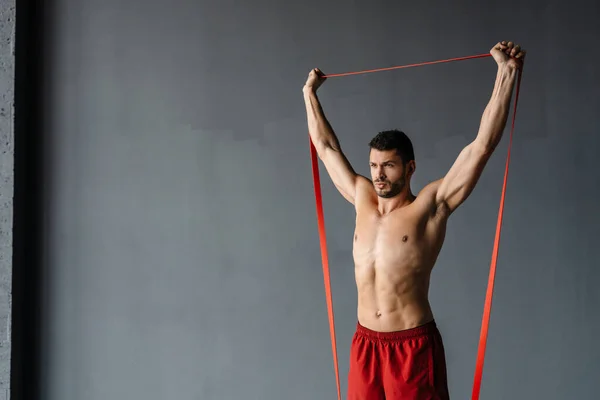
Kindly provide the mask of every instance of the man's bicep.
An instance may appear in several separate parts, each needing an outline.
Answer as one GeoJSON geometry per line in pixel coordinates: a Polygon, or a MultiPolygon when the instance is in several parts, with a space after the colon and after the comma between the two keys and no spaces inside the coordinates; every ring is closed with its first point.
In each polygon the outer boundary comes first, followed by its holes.
{"type": "Polygon", "coordinates": [[[457,208],[469,197],[477,183],[489,158],[489,153],[484,151],[481,147],[473,143],[463,149],[446,175],[439,182],[436,193],[436,202],[445,204],[451,213],[457,208]]]}
{"type": "Polygon", "coordinates": [[[326,148],[319,151],[319,156],[323,163],[332,181],[338,190],[347,200],[353,204],[355,199],[357,182],[359,176],[354,170],[347,158],[340,149],[326,148]]]}

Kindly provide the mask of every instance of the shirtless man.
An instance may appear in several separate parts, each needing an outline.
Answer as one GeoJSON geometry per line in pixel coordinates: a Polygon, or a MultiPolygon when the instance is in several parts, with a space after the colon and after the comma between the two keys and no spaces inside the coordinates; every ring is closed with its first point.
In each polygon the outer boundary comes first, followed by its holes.
{"type": "Polygon", "coordinates": [[[357,326],[351,345],[348,381],[348,400],[449,400],[444,349],[428,299],[430,275],[443,244],[448,218],[466,199],[474,188],[487,162],[500,141],[506,124],[517,71],[522,65],[525,53],[517,44],[504,41],[496,44],[490,51],[498,67],[495,83],[491,97],[484,111],[477,136],[461,152],[445,176],[427,185],[415,197],[411,190],[411,179],[416,167],[411,141],[402,131],[394,130],[381,132],[371,140],[369,157],[371,180],[357,174],[342,151],[338,139],[324,114],[317,96],[317,90],[326,79],[318,68],[311,71],[303,89],[310,137],[332,181],[343,197],[355,206],[356,220],[353,248],[356,286],[358,291],[357,326]]]}

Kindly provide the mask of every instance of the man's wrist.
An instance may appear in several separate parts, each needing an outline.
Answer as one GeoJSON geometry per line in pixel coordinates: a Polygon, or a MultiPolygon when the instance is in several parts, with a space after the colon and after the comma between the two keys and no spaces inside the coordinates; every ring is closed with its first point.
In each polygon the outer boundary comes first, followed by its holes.
{"type": "Polygon", "coordinates": [[[312,86],[308,86],[306,84],[303,88],[303,93],[306,95],[312,95],[316,94],[316,91],[312,86]]]}
{"type": "Polygon", "coordinates": [[[517,71],[520,67],[514,63],[512,63],[508,61],[504,62],[502,62],[498,64],[498,70],[501,72],[512,73],[517,71]]]}

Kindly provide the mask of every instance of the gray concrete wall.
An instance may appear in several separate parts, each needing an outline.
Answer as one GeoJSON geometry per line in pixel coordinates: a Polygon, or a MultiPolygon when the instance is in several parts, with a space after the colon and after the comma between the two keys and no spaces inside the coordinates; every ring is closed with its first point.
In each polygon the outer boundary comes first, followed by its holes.
{"type": "MultiPolygon", "coordinates": [[[[597,247],[600,218],[596,210],[600,172],[596,164],[600,145],[597,62],[598,5],[592,1],[546,2],[543,7],[517,1],[463,2],[351,2],[185,1],[60,0],[53,16],[52,80],[46,105],[53,119],[47,125],[50,188],[46,200],[46,269],[43,339],[43,397],[48,400],[335,399],[335,389],[314,206],[305,115],[301,89],[310,68],[341,72],[483,53],[499,40],[518,40],[529,52],[518,116],[492,320],[481,399],[590,399],[595,397],[600,355],[596,339],[600,328],[597,247]]],[[[404,129],[414,140],[417,158],[415,190],[445,173],[463,146],[474,137],[494,83],[496,68],[492,58],[329,80],[320,92],[323,105],[351,162],[360,173],[368,173],[366,142],[380,129],[404,129]]],[[[432,279],[431,299],[446,345],[452,398],[469,399],[507,145],[504,139],[469,201],[451,219],[447,239],[432,279]]],[[[353,211],[322,174],[342,378],[344,390],[349,344],[357,318],[351,254],[353,211]]]]}
{"type": "Polygon", "coordinates": [[[13,216],[14,174],[14,135],[13,126],[14,82],[15,64],[14,55],[15,19],[15,0],[1,0],[0,5],[0,164],[0,399],[9,399],[11,356],[11,321],[12,299],[12,276],[13,216]]]}

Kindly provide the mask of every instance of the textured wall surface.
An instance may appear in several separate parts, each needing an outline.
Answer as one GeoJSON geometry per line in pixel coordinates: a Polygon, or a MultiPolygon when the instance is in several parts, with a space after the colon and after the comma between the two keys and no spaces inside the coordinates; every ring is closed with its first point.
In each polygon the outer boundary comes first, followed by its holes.
{"type": "MultiPolygon", "coordinates": [[[[484,53],[499,40],[516,40],[528,50],[514,144],[495,297],[481,399],[591,399],[597,397],[600,351],[597,341],[600,327],[597,248],[598,236],[599,128],[598,3],[550,1],[539,7],[518,1],[459,2],[225,1],[60,0],[53,16],[52,83],[47,94],[52,120],[47,130],[50,183],[47,199],[44,323],[43,399],[51,400],[127,400],[334,399],[335,389],[313,196],[302,84],[313,66],[334,73],[484,53]]],[[[378,130],[403,128],[414,140],[417,158],[414,190],[445,173],[461,150],[475,136],[497,72],[493,59],[483,59],[329,80],[320,90],[323,106],[351,162],[360,173],[368,173],[366,143],[378,130]]],[[[504,139],[468,202],[451,217],[446,243],[432,278],[431,302],[447,348],[450,388],[454,399],[469,399],[508,140],[504,139]]],[[[356,299],[351,252],[354,213],[321,169],[342,377],[344,389],[350,339],[356,323],[356,299]]]]}
{"type": "Polygon", "coordinates": [[[0,5],[0,399],[8,398],[10,383],[11,345],[11,317],[12,251],[13,202],[14,188],[14,144],[13,121],[14,87],[14,56],[15,0],[1,0],[0,5]]]}

